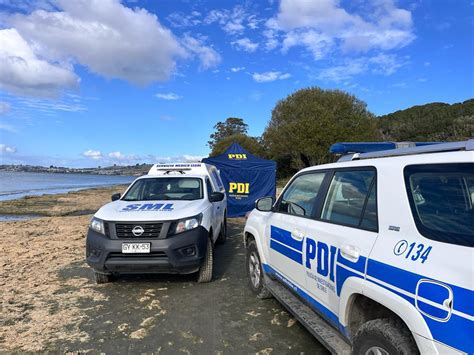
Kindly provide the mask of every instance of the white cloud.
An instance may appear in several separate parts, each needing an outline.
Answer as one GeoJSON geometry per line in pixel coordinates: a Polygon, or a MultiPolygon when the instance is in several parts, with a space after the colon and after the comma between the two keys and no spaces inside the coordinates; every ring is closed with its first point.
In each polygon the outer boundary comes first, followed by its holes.
{"type": "Polygon", "coordinates": [[[294,31],[288,32],[284,37],[282,44],[282,50],[285,54],[292,46],[305,46],[308,51],[312,53],[314,59],[317,60],[321,59],[326,56],[329,51],[333,48],[334,44],[333,40],[328,36],[319,33],[313,30],[301,31],[303,32],[294,31]]]}
{"type": "Polygon", "coordinates": [[[125,155],[124,155],[119,151],[115,151],[117,152],[112,152],[107,155],[111,158],[122,160],[125,159],[125,155]]]}
{"type": "Polygon", "coordinates": [[[18,33],[16,29],[5,29],[0,31],[0,63],[0,89],[20,95],[41,96],[52,97],[58,95],[63,88],[74,87],[79,83],[79,78],[75,75],[70,67],[58,64],[52,64],[38,57],[33,50],[32,46],[18,33]]]}
{"type": "Polygon", "coordinates": [[[349,80],[355,76],[370,72],[370,73],[388,76],[393,74],[401,67],[408,64],[408,58],[400,58],[395,55],[379,54],[375,56],[346,59],[343,64],[321,70],[317,77],[319,79],[325,81],[332,81],[338,83],[344,81],[349,80]]]}
{"type": "Polygon", "coordinates": [[[253,30],[254,30],[258,29],[259,25],[259,23],[262,21],[256,18],[258,17],[255,15],[251,15],[247,17],[248,26],[249,28],[253,30]]]}
{"type": "Polygon", "coordinates": [[[84,152],[81,154],[85,157],[90,158],[96,160],[98,160],[102,158],[103,156],[101,152],[97,150],[88,150],[84,152]]]}
{"type": "Polygon", "coordinates": [[[183,155],[182,158],[187,162],[199,162],[205,157],[203,156],[187,155],[183,155]]]}
{"type": "Polygon", "coordinates": [[[169,100],[178,100],[183,98],[183,97],[177,94],[173,93],[169,92],[171,93],[157,93],[155,96],[160,99],[169,100]]]}
{"type": "MultiPolygon", "coordinates": [[[[138,85],[145,85],[153,82],[166,80],[176,72],[177,60],[184,59],[199,58],[201,69],[211,68],[220,62],[220,56],[215,50],[204,44],[202,39],[196,39],[188,35],[178,38],[168,29],[161,24],[157,16],[140,7],[129,8],[117,0],[83,0],[77,1],[55,0],[53,7],[42,7],[32,6],[28,12],[22,11],[15,14],[2,14],[2,24],[13,28],[0,31],[0,60],[3,64],[0,68],[0,82],[2,89],[16,94],[49,97],[56,95],[63,89],[76,85],[80,81],[74,71],[75,64],[81,64],[93,72],[104,77],[122,79],[138,85]]],[[[199,13],[193,12],[192,17],[200,17],[199,13]]]]}
{"type": "Polygon", "coordinates": [[[282,73],[278,71],[271,71],[267,72],[259,73],[254,73],[252,76],[254,80],[255,81],[259,83],[267,82],[271,82],[277,80],[282,80],[290,78],[292,76],[288,73],[282,73]]]}
{"type": "Polygon", "coordinates": [[[204,23],[207,24],[218,23],[225,32],[229,34],[235,34],[243,32],[245,30],[244,21],[246,20],[247,16],[245,9],[241,5],[237,5],[231,10],[211,10],[204,20],[204,23]]]}
{"type": "Polygon", "coordinates": [[[254,52],[258,48],[259,44],[251,41],[249,38],[245,37],[231,42],[231,43],[236,49],[241,50],[248,52],[254,52]]]}
{"type": "Polygon", "coordinates": [[[312,53],[315,60],[320,59],[329,53],[332,49],[338,48],[345,52],[364,52],[372,49],[385,50],[404,47],[414,40],[411,11],[396,7],[394,0],[371,0],[367,2],[356,3],[353,11],[349,12],[343,8],[338,0],[281,0],[278,15],[267,21],[266,27],[274,33],[267,33],[267,46],[274,48],[277,46],[275,42],[277,36],[283,36],[283,50],[296,46],[302,46],[312,53]]]}
{"type": "Polygon", "coordinates": [[[69,99],[61,99],[59,100],[35,98],[20,98],[15,101],[23,108],[30,109],[39,112],[49,113],[53,113],[57,111],[68,112],[80,112],[87,111],[86,106],[82,103],[80,99],[74,98],[76,99],[67,98],[69,99]]]}
{"type": "Polygon", "coordinates": [[[134,154],[128,155],[126,155],[122,153],[119,151],[114,151],[116,152],[111,152],[107,154],[108,157],[112,159],[112,161],[118,161],[130,163],[134,163],[143,159],[139,156],[134,154]]]}
{"type": "Polygon", "coordinates": [[[278,38],[277,31],[270,29],[266,29],[268,30],[263,31],[263,35],[265,38],[265,49],[268,51],[275,49],[279,44],[278,38]]]}
{"type": "Polygon", "coordinates": [[[365,60],[355,59],[348,61],[345,65],[341,65],[328,68],[322,70],[318,76],[319,80],[328,81],[339,82],[350,79],[354,76],[362,73],[366,71],[367,66],[365,60]]]}
{"type": "Polygon", "coordinates": [[[221,61],[221,57],[212,47],[204,45],[205,38],[195,38],[189,35],[185,35],[182,41],[183,46],[187,49],[190,54],[199,58],[200,62],[200,69],[205,70],[217,66],[221,61]]]}
{"type": "Polygon", "coordinates": [[[5,144],[0,144],[0,153],[5,153],[12,154],[17,152],[17,151],[16,147],[12,146],[9,146],[5,144]]]}
{"type": "Polygon", "coordinates": [[[401,67],[407,64],[408,60],[405,58],[400,58],[395,55],[379,54],[375,56],[368,59],[368,63],[372,65],[372,72],[376,74],[391,75],[397,71],[401,67]]]}
{"type": "Polygon", "coordinates": [[[97,150],[88,150],[81,154],[86,158],[92,159],[104,165],[112,164],[127,165],[146,162],[146,163],[167,162],[197,162],[204,158],[203,156],[190,155],[172,156],[156,156],[150,154],[146,156],[142,156],[134,154],[125,154],[119,151],[114,151],[104,154],[97,150]]]}
{"type": "Polygon", "coordinates": [[[170,23],[173,27],[180,28],[190,27],[199,25],[202,23],[201,14],[201,13],[197,11],[193,11],[189,14],[187,14],[180,12],[176,12],[172,13],[168,16],[166,18],[170,23]]]}
{"type": "Polygon", "coordinates": [[[246,67],[233,67],[229,69],[233,72],[238,72],[246,69],[244,68],[246,67]]]}
{"type": "Polygon", "coordinates": [[[13,133],[17,133],[18,131],[14,126],[4,123],[0,123],[0,130],[2,130],[13,133]]]}
{"type": "Polygon", "coordinates": [[[9,113],[11,109],[11,105],[7,102],[3,101],[0,101],[0,115],[3,115],[9,113]]]}
{"type": "Polygon", "coordinates": [[[76,1],[58,0],[57,4],[62,11],[51,12],[40,10],[35,11],[28,15],[18,14],[11,16],[7,21],[12,25],[26,38],[34,42],[41,50],[43,55],[52,59],[74,60],[87,67],[94,72],[108,78],[119,78],[138,84],[147,84],[155,81],[166,80],[175,69],[175,58],[184,56],[185,52],[171,32],[160,24],[157,17],[144,9],[138,8],[132,9],[123,5],[117,0],[90,0],[76,1]]]}
{"type": "Polygon", "coordinates": [[[203,156],[189,155],[183,154],[185,155],[177,156],[161,156],[149,155],[147,156],[147,160],[153,163],[157,163],[176,162],[174,163],[183,162],[199,162],[205,157],[203,156]]]}

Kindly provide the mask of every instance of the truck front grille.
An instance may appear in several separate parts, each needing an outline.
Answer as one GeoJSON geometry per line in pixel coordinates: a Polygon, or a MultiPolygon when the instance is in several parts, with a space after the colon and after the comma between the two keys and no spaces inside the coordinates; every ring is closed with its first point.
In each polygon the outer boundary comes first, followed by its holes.
{"type": "Polygon", "coordinates": [[[160,234],[163,224],[161,223],[155,223],[151,224],[143,223],[137,223],[135,224],[115,224],[116,234],[117,238],[129,239],[138,238],[159,238],[160,234]],[[142,235],[134,235],[133,229],[138,226],[142,227],[144,231],[142,235]]]}

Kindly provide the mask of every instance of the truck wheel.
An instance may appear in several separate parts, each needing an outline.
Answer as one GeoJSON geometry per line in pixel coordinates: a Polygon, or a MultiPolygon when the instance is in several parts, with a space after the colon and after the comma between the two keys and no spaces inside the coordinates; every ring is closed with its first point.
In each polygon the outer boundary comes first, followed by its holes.
{"type": "Polygon", "coordinates": [[[376,319],[364,323],[358,330],[353,339],[353,354],[359,355],[396,355],[394,354],[404,355],[419,354],[416,344],[408,328],[402,322],[395,319],[376,319]]]}
{"type": "Polygon", "coordinates": [[[94,270],[94,278],[97,284],[109,283],[109,282],[113,281],[113,276],[110,274],[106,274],[98,272],[94,270]]]}
{"type": "Polygon", "coordinates": [[[250,289],[256,294],[258,298],[262,299],[271,298],[272,296],[271,294],[265,286],[264,279],[264,274],[262,269],[257,247],[255,242],[256,241],[252,240],[248,243],[246,256],[247,274],[249,282],[250,289]]]}
{"type": "Polygon", "coordinates": [[[217,244],[221,245],[225,243],[227,238],[227,219],[225,216],[224,219],[217,241],[217,244]]]}
{"type": "Polygon", "coordinates": [[[213,268],[213,250],[212,239],[210,238],[209,237],[207,245],[206,254],[203,263],[200,268],[198,272],[198,283],[201,283],[210,282],[212,278],[213,268]]]}

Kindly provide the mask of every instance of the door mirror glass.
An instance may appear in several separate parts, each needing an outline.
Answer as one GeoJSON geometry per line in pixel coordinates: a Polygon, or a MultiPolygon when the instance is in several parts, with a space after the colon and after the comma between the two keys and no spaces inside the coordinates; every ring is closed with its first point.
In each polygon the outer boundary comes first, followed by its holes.
{"type": "Polygon", "coordinates": [[[211,202],[219,202],[223,200],[225,196],[224,193],[218,192],[211,192],[209,196],[210,203],[211,202]]]}
{"type": "Polygon", "coordinates": [[[258,199],[256,202],[256,209],[263,212],[268,212],[272,211],[272,209],[274,202],[274,198],[272,197],[265,197],[258,199]]]}
{"type": "Polygon", "coordinates": [[[119,200],[121,198],[121,194],[120,193],[116,193],[117,194],[114,194],[111,196],[111,200],[114,201],[119,200]]]}

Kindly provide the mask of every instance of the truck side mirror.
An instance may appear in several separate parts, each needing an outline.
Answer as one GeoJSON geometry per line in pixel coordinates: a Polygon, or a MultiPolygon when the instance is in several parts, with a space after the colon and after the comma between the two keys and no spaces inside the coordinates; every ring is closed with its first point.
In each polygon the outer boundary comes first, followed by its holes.
{"type": "Polygon", "coordinates": [[[116,193],[111,196],[111,200],[114,201],[119,200],[121,198],[121,194],[120,193],[116,193]]]}
{"type": "Polygon", "coordinates": [[[255,206],[258,211],[264,212],[268,212],[272,211],[273,205],[275,200],[274,197],[265,197],[258,199],[255,206]]]}
{"type": "Polygon", "coordinates": [[[224,193],[220,192],[211,192],[209,196],[209,201],[212,202],[219,202],[223,200],[225,196],[224,193]]]}

